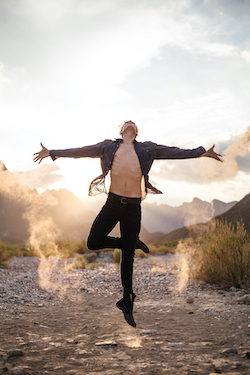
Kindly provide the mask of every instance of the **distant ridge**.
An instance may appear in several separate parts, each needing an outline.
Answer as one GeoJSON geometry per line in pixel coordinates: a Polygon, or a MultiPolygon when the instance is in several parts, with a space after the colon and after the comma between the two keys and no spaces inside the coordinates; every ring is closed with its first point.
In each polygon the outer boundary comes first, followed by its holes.
{"type": "Polygon", "coordinates": [[[246,230],[250,235],[250,193],[247,195],[228,211],[222,214],[217,216],[216,219],[228,222],[229,223],[230,222],[234,225],[238,222],[243,223],[246,230]]]}
{"type": "Polygon", "coordinates": [[[198,223],[205,223],[216,216],[222,214],[232,208],[237,202],[237,201],[226,203],[216,199],[212,200],[212,202],[203,201],[198,198],[194,198],[191,202],[184,202],[182,205],[175,207],[165,204],[157,205],[156,203],[152,204],[145,202],[142,206],[142,221],[143,225],[148,231],[152,233],[156,232],[169,233],[176,229],[186,227],[198,223]]]}
{"type": "Polygon", "coordinates": [[[0,160],[0,172],[2,170],[3,171],[7,171],[7,169],[3,162],[0,160]]]}
{"type": "MultiPolygon", "coordinates": [[[[162,233],[146,233],[144,239],[149,243],[157,243],[170,241],[175,240],[179,240],[189,238],[197,238],[212,233],[213,229],[213,220],[209,220],[207,223],[203,223],[195,224],[177,229],[171,232],[166,234],[162,233]]],[[[244,223],[245,230],[250,234],[250,193],[237,203],[230,209],[226,212],[222,214],[215,217],[215,219],[235,225],[238,223],[236,222],[244,223]]]]}

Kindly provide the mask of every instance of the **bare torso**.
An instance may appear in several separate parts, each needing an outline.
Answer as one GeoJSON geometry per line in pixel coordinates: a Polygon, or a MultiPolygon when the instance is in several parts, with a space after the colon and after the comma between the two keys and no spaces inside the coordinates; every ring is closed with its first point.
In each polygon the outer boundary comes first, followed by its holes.
{"type": "Polygon", "coordinates": [[[111,182],[110,191],[118,195],[128,197],[141,197],[141,184],[142,174],[140,165],[138,157],[135,151],[133,143],[127,144],[121,143],[116,153],[115,153],[111,170],[111,182]]]}

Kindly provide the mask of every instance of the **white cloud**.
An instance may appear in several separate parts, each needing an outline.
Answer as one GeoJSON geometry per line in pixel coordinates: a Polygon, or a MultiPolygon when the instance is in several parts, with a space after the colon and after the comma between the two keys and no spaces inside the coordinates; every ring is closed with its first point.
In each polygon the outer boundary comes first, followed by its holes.
{"type": "Polygon", "coordinates": [[[55,184],[57,182],[63,180],[63,176],[60,174],[56,173],[54,173],[61,169],[60,168],[59,166],[51,164],[45,164],[41,166],[34,169],[23,172],[24,171],[19,171],[13,172],[14,176],[18,178],[21,184],[29,187],[32,189],[47,189],[51,186],[55,184]]]}
{"type": "Polygon", "coordinates": [[[241,56],[249,63],[250,63],[250,48],[247,48],[247,49],[241,52],[241,56]]]}
{"type": "Polygon", "coordinates": [[[1,61],[0,63],[0,90],[1,88],[1,87],[7,83],[7,84],[11,82],[11,81],[6,72],[6,70],[4,65],[1,61]]]}
{"type": "MultiPolygon", "coordinates": [[[[244,19],[240,22],[233,12],[226,12],[232,2],[211,2],[184,0],[136,0],[132,1],[122,0],[45,0],[41,2],[30,0],[4,0],[0,3],[2,58],[5,67],[0,68],[2,111],[0,117],[9,141],[0,138],[1,156],[10,169],[25,169],[41,140],[50,148],[76,147],[116,136],[116,125],[124,120],[132,118],[141,128],[140,139],[147,139],[166,144],[173,140],[180,146],[179,141],[188,139],[194,144],[215,138],[215,142],[223,133],[227,138],[244,127],[250,116],[246,89],[249,77],[242,67],[247,65],[242,59],[248,59],[249,49],[241,53],[243,42],[236,38],[243,38],[244,19]],[[18,158],[12,150],[18,150],[18,158]]],[[[37,169],[37,176],[27,173],[31,186],[60,186],[62,177],[54,171],[37,169]],[[47,177],[43,181],[40,175],[47,177]]],[[[57,163],[61,166],[61,173],[69,178],[62,183],[68,187],[72,186],[73,176],[72,164],[64,160],[57,163]]],[[[182,165],[166,164],[166,176],[183,173],[187,180],[187,164],[182,165]]],[[[197,176],[194,163],[192,176],[197,176]]],[[[79,181],[75,173],[74,186],[79,181]]],[[[86,186],[92,178],[86,177],[86,186]]]]}

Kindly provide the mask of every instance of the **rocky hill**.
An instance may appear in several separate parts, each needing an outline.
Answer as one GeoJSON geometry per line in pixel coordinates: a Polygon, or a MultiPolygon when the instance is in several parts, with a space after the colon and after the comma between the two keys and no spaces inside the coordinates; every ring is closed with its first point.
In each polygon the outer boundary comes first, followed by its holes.
{"type": "MultiPolygon", "coordinates": [[[[165,242],[174,240],[178,240],[192,237],[193,238],[201,237],[212,232],[213,228],[213,223],[211,219],[206,223],[199,223],[177,229],[169,233],[165,234],[160,232],[156,233],[146,233],[144,239],[149,243],[154,243],[165,242]]],[[[224,222],[231,223],[237,226],[237,222],[244,223],[245,230],[250,234],[250,194],[247,194],[244,198],[234,205],[231,209],[224,213],[215,217],[215,219],[220,220],[224,222]]]]}
{"type": "Polygon", "coordinates": [[[227,221],[229,224],[230,222],[234,225],[238,223],[236,222],[244,223],[244,226],[248,233],[250,233],[250,193],[249,193],[229,210],[226,212],[218,216],[215,218],[223,221],[227,221]]]}
{"type": "Polygon", "coordinates": [[[229,203],[225,203],[219,200],[214,199],[211,203],[194,198],[192,202],[184,202],[181,206],[173,207],[166,204],[156,205],[158,204],[150,204],[144,201],[142,206],[143,218],[143,225],[148,231],[152,233],[156,232],[169,233],[176,229],[189,226],[198,223],[205,223],[216,216],[220,215],[232,208],[237,202],[235,201],[229,203]]]}

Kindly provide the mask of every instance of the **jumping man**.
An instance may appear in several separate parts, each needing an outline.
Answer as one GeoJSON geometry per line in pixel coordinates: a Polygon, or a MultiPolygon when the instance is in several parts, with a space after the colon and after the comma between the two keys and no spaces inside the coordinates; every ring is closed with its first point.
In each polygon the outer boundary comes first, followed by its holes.
{"type": "Polygon", "coordinates": [[[151,142],[137,142],[135,139],[138,133],[138,129],[135,123],[130,120],[123,123],[120,130],[121,138],[114,140],[105,140],[94,145],[62,150],[49,150],[42,145],[42,150],[34,154],[34,161],[39,163],[46,157],[51,156],[53,161],[60,157],[72,157],[76,158],[85,157],[100,158],[103,173],[91,182],[88,195],[95,195],[102,192],[106,192],[105,183],[105,178],[110,170],[111,176],[111,183],[107,200],[93,224],[88,238],[87,245],[90,250],[98,250],[106,248],[120,248],[122,253],[121,268],[121,280],[123,288],[123,296],[115,305],[123,312],[126,322],[133,327],[137,327],[133,317],[133,303],[136,296],[133,292],[132,283],[133,266],[135,249],[141,249],[145,252],[149,252],[148,248],[139,238],[141,223],[141,201],[149,193],[161,194],[162,192],[152,186],[149,182],[148,174],[154,160],[165,159],[184,159],[204,157],[209,157],[221,162],[220,155],[214,152],[214,146],[207,151],[201,146],[195,149],[183,149],[161,145],[151,142]],[[118,222],[120,222],[121,237],[112,237],[108,235],[118,222]]]}

